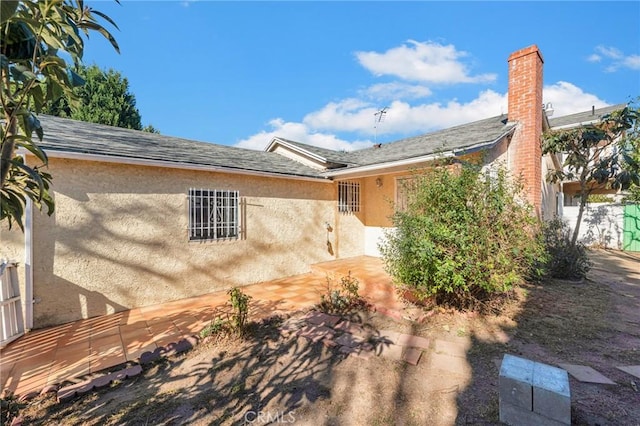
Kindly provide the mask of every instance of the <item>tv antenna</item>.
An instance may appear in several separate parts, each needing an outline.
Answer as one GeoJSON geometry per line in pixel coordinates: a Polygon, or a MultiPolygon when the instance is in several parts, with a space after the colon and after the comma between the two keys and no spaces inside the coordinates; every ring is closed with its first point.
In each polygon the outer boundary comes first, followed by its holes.
{"type": "Polygon", "coordinates": [[[384,107],[378,111],[374,114],[374,143],[377,143],[377,134],[378,128],[380,123],[384,122],[385,117],[388,110],[388,107],[384,107]]]}

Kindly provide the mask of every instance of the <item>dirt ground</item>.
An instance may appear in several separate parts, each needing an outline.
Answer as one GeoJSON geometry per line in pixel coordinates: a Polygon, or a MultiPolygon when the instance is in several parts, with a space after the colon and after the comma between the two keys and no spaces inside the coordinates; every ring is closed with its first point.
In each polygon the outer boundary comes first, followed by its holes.
{"type": "Polygon", "coordinates": [[[101,425],[229,425],[286,423],[300,425],[409,425],[498,424],[498,359],[508,353],[551,364],[570,363],[591,366],[613,380],[617,385],[585,384],[570,378],[573,423],[593,425],[640,425],[640,380],[619,370],[615,366],[640,365],[640,255],[600,250],[590,253],[594,264],[588,279],[581,282],[548,281],[540,285],[527,285],[504,313],[496,317],[447,312],[434,313],[421,323],[394,320],[376,313],[362,312],[353,314],[353,318],[375,329],[392,330],[460,344],[468,348],[455,372],[434,368],[434,351],[425,352],[417,366],[381,357],[366,360],[340,354],[337,349],[308,341],[302,337],[282,337],[278,331],[279,319],[253,325],[245,338],[210,341],[181,356],[163,360],[147,368],[140,376],[61,404],[56,403],[54,396],[40,397],[23,410],[24,424],[101,425]]]}

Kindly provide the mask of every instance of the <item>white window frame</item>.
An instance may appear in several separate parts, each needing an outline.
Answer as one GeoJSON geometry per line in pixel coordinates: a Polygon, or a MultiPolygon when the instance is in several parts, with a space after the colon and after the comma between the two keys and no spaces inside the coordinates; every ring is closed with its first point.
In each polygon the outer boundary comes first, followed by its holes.
{"type": "Polygon", "coordinates": [[[190,188],[188,195],[188,209],[189,221],[188,228],[189,241],[206,241],[237,240],[240,235],[240,199],[238,191],[195,188],[190,188]]]}
{"type": "Polygon", "coordinates": [[[340,213],[351,214],[360,212],[361,207],[360,200],[361,200],[360,183],[355,181],[338,181],[338,210],[340,213]]]}

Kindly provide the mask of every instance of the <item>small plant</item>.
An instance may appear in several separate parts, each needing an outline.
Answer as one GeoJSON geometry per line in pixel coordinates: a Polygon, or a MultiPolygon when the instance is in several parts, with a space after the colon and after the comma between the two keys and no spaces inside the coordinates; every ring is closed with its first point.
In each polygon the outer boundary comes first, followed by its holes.
{"type": "Polygon", "coordinates": [[[211,323],[201,330],[200,335],[201,338],[205,338],[210,336],[215,335],[223,331],[226,325],[226,322],[220,318],[215,318],[211,323]]]}
{"type": "Polygon", "coordinates": [[[249,301],[251,300],[251,296],[245,294],[237,287],[233,287],[228,293],[233,310],[230,318],[232,327],[241,334],[244,333],[247,322],[249,309],[249,301]]]}
{"type": "Polygon", "coordinates": [[[333,288],[332,279],[327,276],[327,292],[321,295],[321,300],[319,306],[322,311],[329,313],[343,313],[347,311],[364,305],[364,301],[359,294],[359,282],[356,277],[352,277],[350,270],[348,275],[340,278],[340,288],[333,288]]]}
{"type": "Polygon", "coordinates": [[[0,398],[0,425],[7,425],[11,424],[12,420],[18,416],[20,410],[26,406],[26,404],[21,403],[15,396],[12,392],[7,391],[4,397],[0,398]]]}
{"type": "Polygon", "coordinates": [[[555,278],[566,279],[580,279],[586,276],[591,267],[591,262],[588,257],[585,245],[577,241],[573,246],[572,241],[571,230],[568,225],[559,218],[555,218],[545,223],[543,230],[544,240],[548,256],[546,268],[549,275],[555,278]]]}

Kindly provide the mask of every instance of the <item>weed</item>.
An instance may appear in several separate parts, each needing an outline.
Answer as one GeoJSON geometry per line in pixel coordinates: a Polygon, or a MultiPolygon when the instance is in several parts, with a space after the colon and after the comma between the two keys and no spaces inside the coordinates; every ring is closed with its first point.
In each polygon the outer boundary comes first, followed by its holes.
{"type": "Polygon", "coordinates": [[[327,277],[327,289],[326,293],[321,295],[321,299],[318,307],[323,311],[329,313],[344,313],[354,309],[363,307],[366,304],[359,294],[359,280],[351,275],[350,270],[348,275],[341,278],[339,288],[334,288],[331,277],[327,277]]]}
{"type": "Polygon", "coordinates": [[[201,330],[200,335],[201,338],[205,338],[209,336],[215,335],[221,332],[225,329],[226,322],[220,318],[217,317],[208,325],[203,329],[201,330]]]}
{"type": "Polygon", "coordinates": [[[231,324],[234,329],[241,334],[244,334],[245,329],[247,322],[249,310],[249,301],[251,300],[251,296],[247,295],[241,291],[237,286],[228,291],[228,295],[230,296],[230,302],[233,309],[233,312],[231,316],[231,324]]]}

